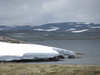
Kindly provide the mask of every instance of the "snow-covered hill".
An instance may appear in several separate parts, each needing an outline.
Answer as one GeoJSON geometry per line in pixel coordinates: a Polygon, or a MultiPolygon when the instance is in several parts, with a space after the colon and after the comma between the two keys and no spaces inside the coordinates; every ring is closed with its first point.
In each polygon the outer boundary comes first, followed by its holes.
{"type": "Polygon", "coordinates": [[[16,25],[10,26],[4,25],[0,25],[0,30],[3,31],[17,31],[22,30],[35,31],[50,31],[48,32],[53,31],[69,31],[73,33],[78,33],[87,31],[93,29],[100,29],[100,24],[89,23],[79,22],[65,22],[61,23],[51,23],[38,26],[27,25],[21,26],[16,25]]]}

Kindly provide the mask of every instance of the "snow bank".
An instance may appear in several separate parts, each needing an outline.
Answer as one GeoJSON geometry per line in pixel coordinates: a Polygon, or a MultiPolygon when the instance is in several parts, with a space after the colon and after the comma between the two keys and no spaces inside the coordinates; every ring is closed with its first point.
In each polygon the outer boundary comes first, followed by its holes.
{"type": "Polygon", "coordinates": [[[63,49],[59,48],[52,48],[60,54],[63,55],[75,55],[75,52],[73,51],[63,49]]]}
{"type": "Polygon", "coordinates": [[[53,47],[51,47],[45,46],[33,44],[18,44],[8,43],[0,42],[0,60],[8,60],[21,59],[25,58],[24,59],[26,58],[27,60],[27,58],[34,59],[34,57],[43,58],[48,57],[48,58],[52,57],[57,56],[60,54],[51,48],[53,47]],[[31,54],[31,56],[28,55],[31,54]]]}
{"type": "Polygon", "coordinates": [[[51,48],[53,47],[39,45],[33,44],[18,44],[8,43],[0,42],[0,48],[1,48],[0,52],[0,56],[3,55],[14,55],[23,56],[23,54],[28,53],[48,53],[51,54],[49,53],[53,54],[52,53],[56,54],[60,54],[51,48]]]}
{"type": "Polygon", "coordinates": [[[1,60],[6,61],[15,60],[28,59],[43,58],[53,58],[53,57],[66,54],[71,55],[75,55],[75,53],[73,51],[67,50],[62,49],[53,47],[46,46],[33,44],[20,44],[10,43],[0,42],[0,61],[3,61],[1,60]]]}

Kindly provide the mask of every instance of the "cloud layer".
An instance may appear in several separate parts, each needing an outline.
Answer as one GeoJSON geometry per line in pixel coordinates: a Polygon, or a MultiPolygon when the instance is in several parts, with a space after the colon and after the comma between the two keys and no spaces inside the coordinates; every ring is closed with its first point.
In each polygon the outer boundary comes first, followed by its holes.
{"type": "Polygon", "coordinates": [[[100,0],[0,0],[0,24],[15,25],[39,25],[47,23],[58,22],[89,22],[100,23],[100,13],[99,15],[100,11],[100,0]]]}

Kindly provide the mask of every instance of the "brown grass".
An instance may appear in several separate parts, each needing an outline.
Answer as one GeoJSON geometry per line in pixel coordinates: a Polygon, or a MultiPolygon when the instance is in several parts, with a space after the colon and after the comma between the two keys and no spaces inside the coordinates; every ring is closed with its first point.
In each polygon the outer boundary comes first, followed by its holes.
{"type": "Polygon", "coordinates": [[[46,65],[34,64],[30,64],[16,63],[0,63],[0,75],[100,75],[100,68],[99,64],[98,66],[92,65],[46,65]]]}

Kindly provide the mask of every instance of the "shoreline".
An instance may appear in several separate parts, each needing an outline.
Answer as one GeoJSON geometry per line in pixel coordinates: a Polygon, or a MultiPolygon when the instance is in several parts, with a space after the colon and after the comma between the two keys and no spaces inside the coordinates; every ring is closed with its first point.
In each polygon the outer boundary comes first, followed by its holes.
{"type": "Polygon", "coordinates": [[[13,39],[6,37],[1,37],[0,39],[1,43],[0,41],[1,48],[0,46],[1,50],[0,57],[0,62],[29,62],[27,61],[32,62],[38,62],[36,61],[40,62],[43,61],[41,62],[46,61],[60,61],[60,60],[65,58],[64,54],[65,56],[65,54],[69,56],[67,57],[71,59],[78,58],[80,57],[76,55],[75,52],[72,51],[59,48],[42,45],[34,44],[25,44],[24,42],[14,39],[13,39]],[[5,51],[10,50],[7,52],[5,51]],[[19,44],[20,43],[22,44],[19,44]]]}

